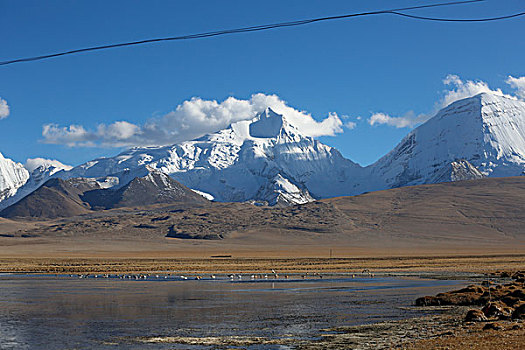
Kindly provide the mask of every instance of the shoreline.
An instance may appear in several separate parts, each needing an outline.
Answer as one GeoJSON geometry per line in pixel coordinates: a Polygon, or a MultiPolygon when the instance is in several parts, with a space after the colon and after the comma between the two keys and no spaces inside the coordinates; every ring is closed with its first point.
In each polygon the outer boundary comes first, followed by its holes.
{"type": "Polygon", "coordinates": [[[306,258],[302,257],[274,258],[248,258],[244,257],[220,258],[153,258],[149,257],[127,258],[92,257],[88,258],[62,258],[0,257],[0,273],[48,273],[52,274],[63,273],[105,273],[109,274],[128,273],[165,273],[208,274],[233,273],[269,273],[272,269],[281,273],[304,273],[308,272],[325,273],[354,273],[366,270],[375,273],[387,274],[408,273],[428,273],[448,275],[463,273],[484,274],[498,270],[521,269],[525,268],[525,254],[502,254],[478,255],[456,255],[369,257],[333,258],[306,258]]]}
{"type": "Polygon", "coordinates": [[[431,314],[408,319],[387,321],[348,327],[343,326],[325,330],[326,334],[320,333],[320,339],[305,342],[294,349],[305,350],[338,349],[350,347],[354,349],[405,349],[409,350],[452,349],[466,350],[475,349],[489,350],[496,349],[523,349],[523,340],[525,336],[525,328],[519,322],[520,328],[512,329],[515,324],[508,321],[499,323],[503,326],[501,330],[483,330],[485,323],[470,324],[464,321],[465,313],[472,307],[464,306],[418,307],[423,312],[431,312],[431,314]]]}

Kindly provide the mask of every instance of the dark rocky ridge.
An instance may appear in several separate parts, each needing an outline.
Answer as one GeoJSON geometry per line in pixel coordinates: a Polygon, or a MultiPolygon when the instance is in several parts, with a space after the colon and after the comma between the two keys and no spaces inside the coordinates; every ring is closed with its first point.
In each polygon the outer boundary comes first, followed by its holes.
{"type": "Polygon", "coordinates": [[[101,189],[97,182],[84,179],[76,179],[64,180],[55,178],[47,181],[37,190],[22,199],[18,202],[6,208],[0,212],[0,216],[7,218],[20,217],[54,218],[80,215],[89,212],[90,206],[81,199],[83,193],[87,191],[101,189]]]}
{"type": "Polygon", "coordinates": [[[167,175],[159,172],[154,171],[143,177],[134,179],[124,186],[116,190],[108,189],[99,189],[86,192],[82,195],[82,199],[88,203],[94,209],[108,209],[149,205],[166,203],[183,202],[190,204],[202,204],[209,201],[167,175]]]}
{"type": "Polygon", "coordinates": [[[71,217],[88,213],[94,210],[128,207],[137,207],[158,204],[184,203],[189,206],[208,203],[209,201],[166,175],[159,172],[152,172],[145,176],[134,180],[116,190],[101,188],[96,181],[82,178],[76,178],[65,180],[54,178],[47,181],[39,188],[18,202],[0,212],[0,216],[7,218],[24,217],[51,219],[62,217],[71,217]]]}

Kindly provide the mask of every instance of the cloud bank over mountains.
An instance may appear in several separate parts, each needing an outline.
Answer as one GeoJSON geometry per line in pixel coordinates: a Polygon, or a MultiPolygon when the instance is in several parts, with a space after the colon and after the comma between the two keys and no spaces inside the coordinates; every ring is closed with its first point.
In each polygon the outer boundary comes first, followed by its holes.
{"type": "Polygon", "coordinates": [[[311,137],[326,136],[332,136],[343,131],[343,123],[336,113],[329,113],[327,117],[320,121],[315,120],[311,114],[291,107],[284,101],[277,96],[259,93],[253,95],[247,101],[230,97],[220,103],[215,100],[206,100],[196,97],[186,101],[179,105],[172,111],[159,118],[150,118],[142,125],[138,125],[125,121],[119,121],[109,124],[100,124],[94,129],[88,129],[81,125],[60,126],[56,124],[45,124],[42,133],[44,143],[67,145],[71,147],[92,147],[96,146],[111,147],[163,145],[190,140],[206,134],[222,129],[235,122],[243,120],[250,120],[268,107],[272,108],[277,113],[286,115],[287,119],[303,133],[311,137]]]}
{"type": "MultiPolygon", "coordinates": [[[[221,102],[194,97],[181,103],[172,111],[162,116],[149,118],[142,125],[120,120],[109,124],[101,124],[92,129],[81,125],[61,126],[53,123],[42,125],[42,143],[65,145],[72,147],[122,147],[167,145],[194,139],[208,133],[223,129],[232,123],[243,120],[250,120],[268,107],[283,115],[304,134],[312,137],[331,136],[356,128],[361,118],[356,121],[341,121],[350,117],[344,116],[339,117],[336,113],[330,113],[323,119],[319,121],[315,119],[308,112],[291,107],[277,95],[258,93],[245,100],[230,97],[221,102]]],[[[457,75],[448,75],[442,82],[448,89],[443,92],[443,96],[436,102],[432,112],[416,114],[413,110],[399,116],[392,116],[384,112],[372,114],[366,121],[372,126],[384,125],[399,128],[412,128],[428,120],[440,109],[455,101],[473,96],[485,92],[513,99],[525,99],[525,77],[508,76],[505,82],[515,90],[515,96],[506,94],[500,89],[491,89],[485,81],[463,80],[457,75]]],[[[0,119],[9,116],[9,107],[6,101],[0,98],[0,119]]]]}

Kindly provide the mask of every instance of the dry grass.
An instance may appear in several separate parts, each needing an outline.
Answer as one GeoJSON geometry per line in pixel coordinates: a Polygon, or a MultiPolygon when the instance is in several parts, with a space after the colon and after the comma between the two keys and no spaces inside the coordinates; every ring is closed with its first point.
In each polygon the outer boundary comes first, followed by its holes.
{"type": "Polygon", "coordinates": [[[376,273],[415,272],[467,272],[482,273],[500,270],[517,270],[525,268],[525,255],[515,255],[475,256],[443,256],[409,257],[355,258],[275,258],[271,259],[261,258],[212,258],[204,259],[198,258],[168,259],[138,258],[134,259],[124,258],[0,258],[0,272],[58,273],[161,273],[166,272],[203,273],[258,273],[269,272],[272,268],[281,273],[304,273],[308,272],[337,273],[345,273],[360,272],[366,268],[376,273]]]}
{"type": "Polygon", "coordinates": [[[482,330],[482,325],[474,327],[462,329],[450,336],[436,337],[432,339],[427,339],[414,342],[403,346],[402,348],[408,350],[425,350],[430,349],[443,350],[447,349],[468,350],[476,349],[477,350],[514,350],[525,349],[525,328],[521,327],[520,329],[513,330],[508,327],[504,330],[500,331],[488,330],[482,330]]]}

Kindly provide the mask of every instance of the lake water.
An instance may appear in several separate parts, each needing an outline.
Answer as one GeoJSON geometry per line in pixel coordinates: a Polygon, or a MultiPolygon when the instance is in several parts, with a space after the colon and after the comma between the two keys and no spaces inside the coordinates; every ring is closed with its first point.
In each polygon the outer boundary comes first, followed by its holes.
{"type": "MultiPolygon", "coordinates": [[[[454,288],[465,282],[455,281],[398,278],[372,278],[344,276],[327,276],[303,280],[298,276],[285,280],[251,280],[249,274],[233,280],[226,276],[205,280],[181,280],[178,276],[168,279],[152,276],[145,280],[135,280],[112,278],[82,278],[66,276],[49,276],[0,274],[0,349],[87,349],[207,349],[215,347],[157,343],[145,344],[138,341],[139,337],[169,336],[173,337],[258,336],[271,339],[289,338],[302,339],[316,337],[321,329],[336,326],[361,324],[422,315],[418,309],[405,308],[413,305],[415,298],[454,288]]],[[[243,348],[258,349],[275,349],[276,345],[251,345],[243,348]]]]}

